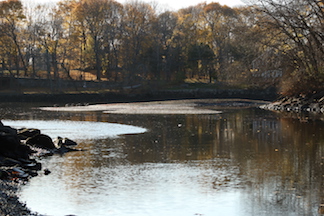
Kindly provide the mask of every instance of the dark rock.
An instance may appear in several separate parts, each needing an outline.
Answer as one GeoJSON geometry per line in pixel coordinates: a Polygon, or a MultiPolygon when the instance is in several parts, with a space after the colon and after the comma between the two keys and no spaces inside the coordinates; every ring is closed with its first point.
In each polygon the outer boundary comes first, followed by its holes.
{"type": "Polygon", "coordinates": [[[23,164],[19,161],[11,158],[8,158],[0,157],[0,165],[2,166],[6,166],[8,167],[20,165],[23,164]]]}
{"type": "Polygon", "coordinates": [[[26,140],[28,138],[33,137],[42,133],[41,132],[39,129],[21,128],[23,129],[19,129],[17,133],[19,134],[17,135],[21,138],[19,139],[26,140]]]}
{"type": "Polygon", "coordinates": [[[57,139],[55,139],[54,143],[55,145],[58,149],[62,147],[63,146],[76,146],[77,144],[76,142],[72,140],[67,138],[57,137],[57,139]]]}
{"type": "Polygon", "coordinates": [[[1,125],[0,128],[0,132],[3,133],[11,135],[13,135],[17,136],[17,130],[9,126],[7,126],[1,125]]]}
{"type": "Polygon", "coordinates": [[[17,148],[15,152],[15,153],[18,158],[29,159],[29,156],[34,153],[36,152],[34,151],[28,146],[24,144],[20,144],[17,148]]]}
{"type": "Polygon", "coordinates": [[[1,127],[0,130],[0,155],[4,156],[5,157],[13,158],[15,159],[19,157],[19,156],[24,157],[27,155],[25,154],[23,153],[25,152],[21,152],[21,149],[24,148],[21,144],[19,138],[14,134],[14,130],[11,130],[11,128],[5,127],[1,127]]]}
{"type": "Polygon", "coordinates": [[[52,172],[48,169],[44,169],[44,174],[46,175],[48,175],[52,172]]]}
{"type": "Polygon", "coordinates": [[[0,126],[0,151],[2,152],[8,150],[14,151],[20,143],[20,141],[18,137],[17,138],[17,134],[16,130],[10,127],[6,126],[2,126],[1,128],[0,126]]]}
{"type": "Polygon", "coordinates": [[[63,145],[68,146],[75,146],[78,144],[76,142],[70,139],[66,138],[64,138],[63,141],[63,145]]]}
{"type": "Polygon", "coordinates": [[[4,180],[9,178],[9,176],[8,172],[4,170],[0,170],[0,179],[4,180]]]}
{"type": "Polygon", "coordinates": [[[33,137],[29,138],[26,140],[26,144],[37,147],[42,148],[48,150],[52,150],[56,149],[56,148],[52,140],[48,135],[40,134],[33,137]]]}
{"type": "Polygon", "coordinates": [[[35,162],[37,163],[33,163],[23,164],[22,167],[29,170],[41,170],[42,166],[41,163],[35,162]]]}
{"type": "Polygon", "coordinates": [[[27,170],[28,175],[31,177],[39,176],[38,175],[38,173],[36,171],[32,170],[27,170]]]}
{"type": "Polygon", "coordinates": [[[29,176],[30,175],[21,169],[16,167],[11,169],[10,169],[6,172],[8,172],[10,177],[15,178],[20,178],[25,179],[29,177],[29,176]]]}

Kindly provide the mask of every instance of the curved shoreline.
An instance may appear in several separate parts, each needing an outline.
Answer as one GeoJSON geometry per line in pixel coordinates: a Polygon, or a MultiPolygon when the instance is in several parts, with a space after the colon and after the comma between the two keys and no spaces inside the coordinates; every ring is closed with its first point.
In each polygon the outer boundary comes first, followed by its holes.
{"type": "Polygon", "coordinates": [[[154,115],[163,114],[197,114],[195,115],[204,114],[219,114],[222,112],[217,109],[221,109],[257,107],[264,104],[269,103],[265,101],[242,99],[189,99],[187,100],[171,100],[161,101],[143,102],[121,103],[98,104],[81,106],[81,105],[74,106],[52,107],[44,107],[38,108],[46,111],[69,112],[87,112],[100,111],[104,113],[111,114],[156,114],[154,115]]]}

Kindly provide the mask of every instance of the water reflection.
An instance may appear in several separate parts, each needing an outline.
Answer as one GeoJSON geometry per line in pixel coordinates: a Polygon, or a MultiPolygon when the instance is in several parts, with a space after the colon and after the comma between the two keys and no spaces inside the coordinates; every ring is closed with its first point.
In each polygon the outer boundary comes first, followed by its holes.
{"type": "MultiPolygon", "coordinates": [[[[62,157],[54,157],[44,161],[45,165],[54,171],[52,175],[32,179],[31,184],[23,189],[22,196],[32,208],[50,210],[50,202],[58,205],[51,196],[42,209],[36,197],[47,197],[40,191],[50,182],[55,185],[55,191],[59,190],[66,205],[66,211],[51,215],[69,214],[88,215],[87,209],[96,209],[95,215],[193,215],[197,214],[208,215],[317,215],[322,211],[320,207],[324,202],[324,165],[324,122],[309,117],[306,121],[256,109],[245,109],[241,110],[232,110],[216,115],[110,115],[98,113],[52,113],[41,111],[29,111],[28,115],[13,116],[10,118],[19,119],[33,118],[40,119],[62,119],[66,120],[119,123],[147,128],[147,133],[121,136],[115,139],[97,139],[79,144],[89,151],[72,153],[62,157]]],[[[53,212],[58,211],[53,204],[53,212]]]]}

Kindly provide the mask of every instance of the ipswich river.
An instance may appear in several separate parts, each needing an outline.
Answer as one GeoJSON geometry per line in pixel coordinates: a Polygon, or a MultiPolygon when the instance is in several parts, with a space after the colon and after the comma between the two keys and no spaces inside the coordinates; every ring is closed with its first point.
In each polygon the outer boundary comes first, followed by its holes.
{"type": "Polygon", "coordinates": [[[85,150],[39,159],[43,166],[51,171],[50,175],[41,174],[20,188],[19,197],[32,210],[44,215],[58,216],[69,215],[86,216],[90,215],[145,216],[185,216],[196,215],[205,216],[224,215],[229,216],[274,215],[324,215],[324,123],[323,116],[313,116],[277,113],[253,107],[228,107],[212,101],[205,102],[201,101],[198,105],[211,112],[181,112],[180,108],[174,112],[118,113],[101,110],[70,110],[54,111],[35,109],[39,105],[23,104],[8,104],[1,107],[3,123],[13,127],[24,127],[37,128],[54,138],[58,136],[68,137],[78,142],[77,148],[85,150]]]}

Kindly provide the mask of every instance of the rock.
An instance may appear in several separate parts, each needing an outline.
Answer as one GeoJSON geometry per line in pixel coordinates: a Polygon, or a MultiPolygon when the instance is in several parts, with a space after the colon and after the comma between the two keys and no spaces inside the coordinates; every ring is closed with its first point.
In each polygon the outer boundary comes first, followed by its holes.
{"type": "Polygon", "coordinates": [[[57,137],[54,142],[55,146],[59,149],[60,148],[63,146],[76,146],[77,144],[76,142],[67,138],[57,137]]]}
{"type": "Polygon", "coordinates": [[[68,146],[75,146],[78,144],[76,142],[67,138],[64,138],[63,143],[63,145],[68,146]]]}
{"type": "Polygon", "coordinates": [[[26,144],[37,147],[42,148],[48,150],[52,150],[56,149],[56,148],[52,140],[48,135],[40,134],[33,137],[31,137],[26,140],[26,144]]]}
{"type": "Polygon", "coordinates": [[[44,169],[44,174],[46,175],[48,175],[52,172],[48,169],[44,169]]]}
{"type": "Polygon", "coordinates": [[[29,170],[41,170],[42,166],[41,163],[35,162],[37,163],[33,163],[23,164],[22,167],[29,170]]]}
{"type": "Polygon", "coordinates": [[[8,179],[9,175],[7,171],[3,170],[0,170],[0,179],[4,180],[7,179],[8,179]]]}
{"type": "Polygon", "coordinates": [[[12,128],[8,126],[0,126],[0,154],[6,157],[9,157],[15,159],[19,158],[23,158],[27,159],[31,153],[33,153],[29,146],[23,145],[17,134],[17,130],[12,128]]]}
{"type": "Polygon", "coordinates": [[[6,145],[9,144],[12,148],[16,148],[20,143],[20,141],[17,135],[17,130],[12,128],[8,126],[0,126],[0,141],[1,145],[3,142],[5,146],[6,145]]]}
{"type": "Polygon", "coordinates": [[[26,140],[28,138],[33,137],[42,133],[41,132],[39,129],[21,128],[23,129],[19,129],[17,133],[19,134],[17,135],[21,138],[19,139],[26,140]]]}
{"type": "Polygon", "coordinates": [[[54,142],[53,142],[56,147],[56,148],[60,148],[62,146],[63,142],[63,138],[59,136],[55,139],[54,138],[54,142]]]}
{"type": "Polygon", "coordinates": [[[34,151],[30,148],[31,147],[24,144],[20,144],[17,148],[15,152],[17,158],[28,159],[29,159],[29,156],[34,153],[36,152],[34,151]]]}
{"type": "Polygon", "coordinates": [[[20,161],[10,158],[8,158],[0,157],[0,165],[3,166],[12,167],[10,166],[15,166],[19,165],[18,166],[22,164],[20,161]]]}
{"type": "Polygon", "coordinates": [[[11,134],[0,130],[0,155],[7,157],[16,158],[16,154],[19,149],[20,145],[21,145],[19,140],[17,136],[11,134]]]}
{"type": "Polygon", "coordinates": [[[14,168],[10,169],[6,172],[8,172],[10,177],[15,178],[28,178],[29,174],[22,170],[22,169],[16,167],[14,168]]]}
{"type": "Polygon", "coordinates": [[[320,92],[314,92],[313,94],[307,95],[300,95],[283,97],[272,103],[265,105],[259,108],[266,109],[277,111],[285,111],[302,112],[323,113],[324,109],[323,110],[324,96],[324,91],[320,92]]]}

